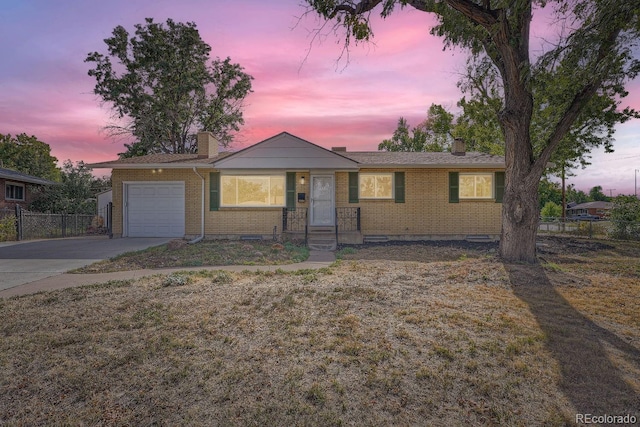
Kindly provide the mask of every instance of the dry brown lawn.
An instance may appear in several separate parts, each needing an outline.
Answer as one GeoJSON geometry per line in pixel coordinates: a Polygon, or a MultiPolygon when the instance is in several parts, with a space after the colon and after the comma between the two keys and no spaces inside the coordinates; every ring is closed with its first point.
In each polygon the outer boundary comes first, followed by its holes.
{"type": "Polygon", "coordinates": [[[250,273],[196,272],[153,277],[0,300],[0,424],[17,425],[389,425],[459,426],[464,425],[573,425],[576,413],[640,416],[640,248],[638,244],[547,239],[540,246],[541,265],[504,265],[494,255],[495,247],[417,244],[364,247],[353,254],[343,250],[342,260],[329,268],[291,273],[250,273]]]}

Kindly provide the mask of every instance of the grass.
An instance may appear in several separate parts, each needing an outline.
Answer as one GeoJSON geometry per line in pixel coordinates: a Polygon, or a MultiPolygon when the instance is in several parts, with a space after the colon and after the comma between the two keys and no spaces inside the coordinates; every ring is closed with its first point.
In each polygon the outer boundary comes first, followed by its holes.
{"type": "Polygon", "coordinates": [[[73,271],[75,273],[100,273],[151,268],[186,267],[234,265],[266,265],[296,263],[306,260],[310,254],[307,247],[290,243],[283,244],[265,241],[242,241],[214,240],[212,241],[202,241],[192,245],[186,244],[172,245],[171,243],[158,246],[139,251],[126,253],[107,260],[98,262],[73,271]]]}
{"type": "Polygon", "coordinates": [[[640,263],[640,247],[607,243],[611,248],[595,251],[588,248],[545,253],[546,262],[563,268],[545,268],[503,264],[496,259],[464,249],[446,255],[447,260],[417,260],[414,249],[411,261],[344,260],[322,270],[226,273],[211,271],[184,272],[0,300],[0,424],[17,425],[146,425],[155,424],[178,425],[572,425],[578,412],[597,414],[638,414],[640,389],[640,277],[627,265],[640,263]]]}

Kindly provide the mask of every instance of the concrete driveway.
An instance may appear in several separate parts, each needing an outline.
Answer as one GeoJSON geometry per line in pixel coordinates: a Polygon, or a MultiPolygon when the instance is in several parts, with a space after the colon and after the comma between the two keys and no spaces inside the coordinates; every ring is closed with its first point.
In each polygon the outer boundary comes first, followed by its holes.
{"type": "Polygon", "coordinates": [[[105,236],[43,240],[35,241],[0,243],[0,291],[52,276],[127,252],[139,250],[169,242],[170,238],[131,238],[109,239],[105,236]]]}

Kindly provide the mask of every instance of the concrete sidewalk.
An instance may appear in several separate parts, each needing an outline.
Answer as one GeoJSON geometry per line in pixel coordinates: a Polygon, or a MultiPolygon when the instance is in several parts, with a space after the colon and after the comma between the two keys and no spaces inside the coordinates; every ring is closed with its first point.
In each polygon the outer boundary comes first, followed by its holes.
{"type": "Polygon", "coordinates": [[[277,265],[241,265],[198,267],[183,267],[160,269],[147,269],[94,274],[73,274],[63,273],[41,279],[0,291],[0,298],[6,298],[60,289],[108,282],[114,280],[127,280],[160,274],[170,274],[177,271],[221,270],[238,272],[245,271],[275,271],[279,269],[286,271],[294,271],[302,269],[318,269],[328,266],[336,260],[334,252],[310,251],[310,257],[305,261],[300,263],[277,265]]]}

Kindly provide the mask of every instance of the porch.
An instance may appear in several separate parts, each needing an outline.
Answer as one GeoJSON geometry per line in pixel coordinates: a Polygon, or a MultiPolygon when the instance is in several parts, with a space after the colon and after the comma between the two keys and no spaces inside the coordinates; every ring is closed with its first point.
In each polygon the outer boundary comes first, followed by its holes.
{"type": "Polygon", "coordinates": [[[304,240],[310,249],[328,251],[335,250],[338,244],[360,244],[364,241],[361,232],[360,207],[339,207],[335,208],[334,220],[334,225],[311,226],[309,221],[308,208],[296,207],[298,208],[283,208],[282,213],[282,222],[283,238],[286,240],[304,240]]]}

